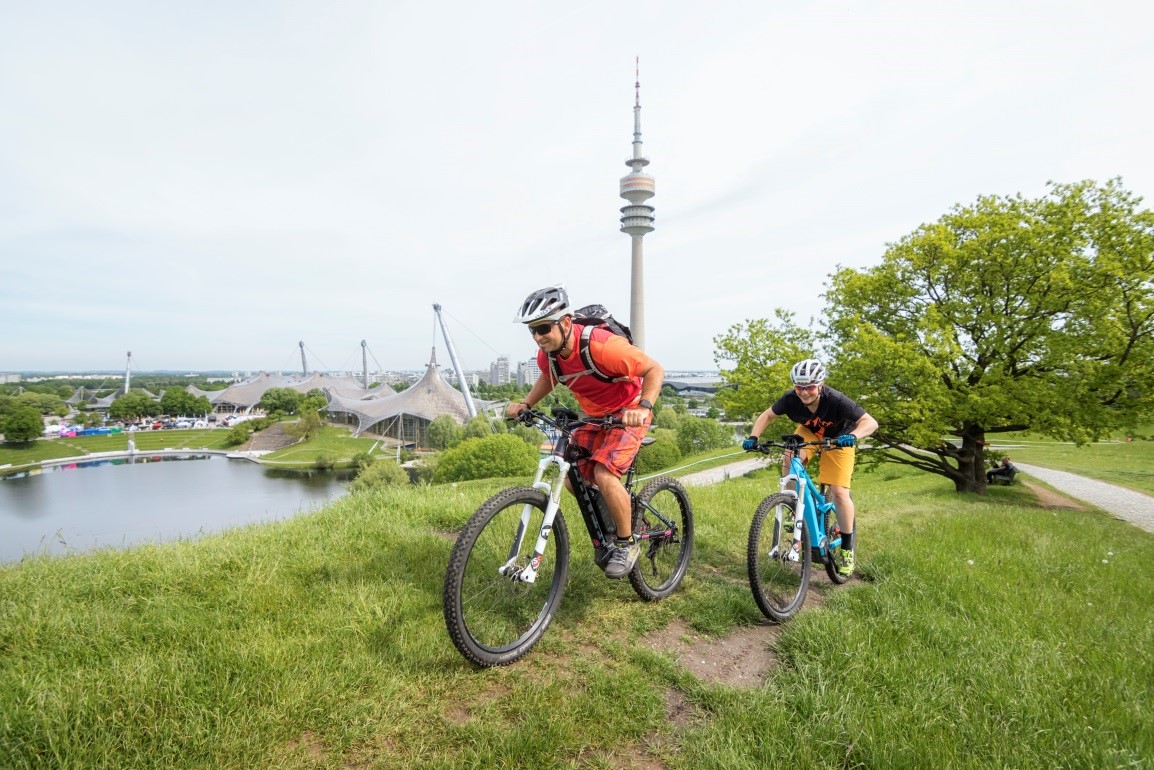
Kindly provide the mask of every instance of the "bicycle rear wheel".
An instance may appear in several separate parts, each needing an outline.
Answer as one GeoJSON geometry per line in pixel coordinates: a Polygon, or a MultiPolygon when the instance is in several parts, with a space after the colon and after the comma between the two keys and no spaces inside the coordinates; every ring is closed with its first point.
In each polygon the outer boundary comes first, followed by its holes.
{"type": "Polygon", "coordinates": [[[691,557],[694,534],[693,510],[688,495],[679,481],[669,477],[660,477],[650,481],[638,494],[634,509],[633,534],[640,540],[641,554],[629,576],[631,584],[639,596],[647,601],[655,601],[666,597],[676,589],[685,575],[691,557]]]}
{"type": "Polygon", "coordinates": [[[784,622],[793,616],[802,606],[809,583],[812,557],[804,520],[795,518],[795,500],[791,495],[775,494],[764,499],[756,511],[750,528],[747,552],[747,564],[750,587],[758,606],[767,617],[779,622],[784,622]],[[801,537],[799,550],[794,548],[794,534],[792,526],[799,528],[801,537]]]}
{"type": "Polygon", "coordinates": [[[528,487],[517,487],[502,491],[484,503],[471,517],[458,537],[449,560],[443,594],[444,617],[451,640],[464,657],[477,665],[485,667],[510,664],[526,654],[540,639],[550,624],[563,595],[567,578],[570,551],[566,525],[560,512],[554,517],[550,549],[538,567],[535,583],[522,582],[517,578],[530,563],[548,502],[545,493],[528,487]],[[513,551],[525,511],[528,515],[519,549],[513,551]]]}
{"type": "Polygon", "coordinates": [[[835,510],[830,510],[825,514],[826,524],[826,536],[830,545],[827,549],[827,555],[825,559],[825,569],[830,580],[836,584],[843,584],[849,580],[851,576],[839,574],[838,568],[842,561],[840,543],[836,548],[831,544],[842,537],[835,510]]]}

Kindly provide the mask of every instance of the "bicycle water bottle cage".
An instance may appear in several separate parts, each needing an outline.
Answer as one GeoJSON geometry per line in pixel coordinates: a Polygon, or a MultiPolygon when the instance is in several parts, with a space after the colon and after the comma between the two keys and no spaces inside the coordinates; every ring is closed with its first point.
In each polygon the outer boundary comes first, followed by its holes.
{"type": "Polygon", "coordinates": [[[797,434],[790,434],[782,437],[782,441],[785,445],[785,449],[796,450],[804,443],[803,437],[797,434]]]}

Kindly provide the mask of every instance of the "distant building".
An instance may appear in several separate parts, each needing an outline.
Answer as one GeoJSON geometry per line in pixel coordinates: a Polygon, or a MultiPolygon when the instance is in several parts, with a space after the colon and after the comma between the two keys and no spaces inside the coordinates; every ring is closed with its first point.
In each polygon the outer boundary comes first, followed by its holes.
{"type": "MultiPolygon", "coordinates": [[[[481,372],[473,371],[468,371],[463,373],[464,380],[471,389],[475,390],[477,386],[483,379],[481,372]]],[[[455,386],[459,385],[459,379],[454,369],[446,369],[440,371],[440,376],[448,383],[455,386]]]]}
{"type": "Polygon", "coordinates": [[[17,373],[0,373],[0,384],[4,384],[17,383],[21,381],[21,375],[17,373]]]}
{"type": "Polygon", "coordinates": [[[517,384],[521,386],[533,386],[542,374],[535,358],[525,361],[518,362],[517,371],[517,384]]]}
{"type": "Polygon", "coordinates": [[[508,356],[501,356],[491,365],[490,378],[490,384],[496,386],[506,385],[510,383],[510,369],[508,356]]]}

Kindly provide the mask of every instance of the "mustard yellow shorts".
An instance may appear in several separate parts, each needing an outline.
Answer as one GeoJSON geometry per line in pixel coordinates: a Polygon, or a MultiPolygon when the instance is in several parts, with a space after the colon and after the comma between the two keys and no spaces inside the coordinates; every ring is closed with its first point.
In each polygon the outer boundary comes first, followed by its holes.
{"type": "MultiPolygon", "coordinates": [[[[817,480],[819,484],[835,485],[850,488],[856,457],[856,447],[844,447],[820,451],[820,460],[819,471],[817,480]]],[[[815,441],[820,440],[818,436],[803,426],[797,425],[795,432],[806,441],[815,441]]],[[[816,447],[806,447],[802,450],[804,462],[807,466],[815,453],[816,447]]]]}

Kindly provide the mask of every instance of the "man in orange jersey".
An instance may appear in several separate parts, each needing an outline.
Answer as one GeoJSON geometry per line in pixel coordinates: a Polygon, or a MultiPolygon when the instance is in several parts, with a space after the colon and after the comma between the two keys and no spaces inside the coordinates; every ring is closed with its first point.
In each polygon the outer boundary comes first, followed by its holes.
{"type": "Polygon", "coordinates": [[[620,479],[628,470],[648,430],[664,379],[664,368],[626,339],[602,327],[592,328],[588,336],[588,352],[596,366],[591,369],[578,353],[584,326],[574,321],[566,289],[560,285],[534,291],[521,305],[513,321],[527,325],[538,347],[537,360],[541,375],[522,402],[508,404],[505,415],[514,419],[525,409],[534,407],[560,383],[569,388],[583,411],[591,417],[618,416],[625,427],[604,428],[593,425],[581,426],[571,434],[571,442],[588,450],[591,457],[577,465],[584,481],[597,487],[616,525],[616,542],[611,546],[604,574],[618,580],[631,572],[640,554],[640,545],[633,539],[630,498],[620,479]]]}

